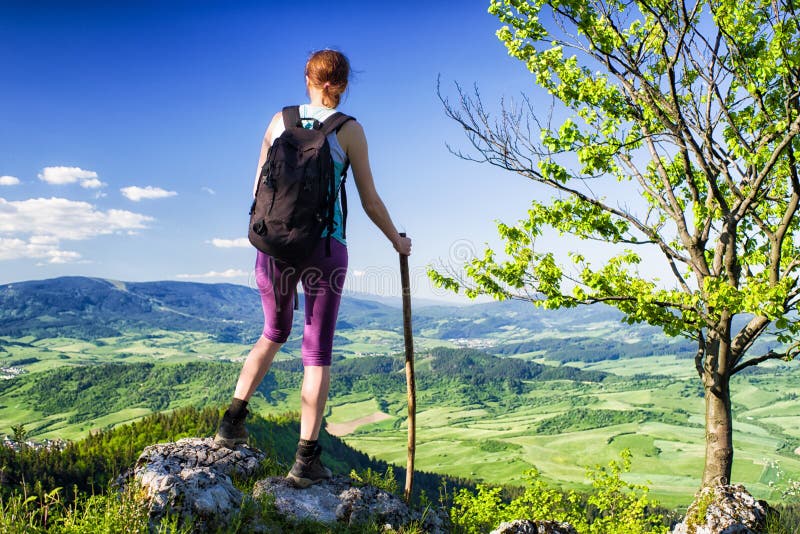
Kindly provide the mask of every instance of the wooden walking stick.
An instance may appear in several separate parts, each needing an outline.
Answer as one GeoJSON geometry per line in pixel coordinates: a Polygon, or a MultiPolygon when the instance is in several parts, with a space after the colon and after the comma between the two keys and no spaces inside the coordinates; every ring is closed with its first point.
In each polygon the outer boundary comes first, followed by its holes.
{"type": "MultiPolygon", "coordinates": [[[[415,421],[416,409],[416,400],[414,366],[414,355],[411,316],[411,307],[410,284],[408,264],[408,259],[407,255],[399,254],[400,264],[402,295],[405,350],[405,365],[407,388],[408,410],[408,444],[407,467],[404,495],[406,502],[410,502],[413,484],[416,425],[415,421]]],[[[403,231],[400,236],[407,237],[403,231]]]]}

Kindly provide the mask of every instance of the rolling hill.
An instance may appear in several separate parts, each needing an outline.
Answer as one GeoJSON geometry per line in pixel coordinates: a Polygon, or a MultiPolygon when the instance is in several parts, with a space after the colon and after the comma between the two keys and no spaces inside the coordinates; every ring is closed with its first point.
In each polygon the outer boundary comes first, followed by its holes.
{"type": "MultiPolygon", "coordinates": [[[[203,332],[222,343],[249,343],[258,337],[263,319],[257,290],[242,285],[181,282],[128,282],[82,277],[62,277],[54,279],[13,283],[0,286],[0,336],[15,337],[33,336],[39,339],[62,337],[87,340],[115,337],[125,333],[159,330],[170,331],[203,332]]],[[[692,346],[684,341],[667,338],[651,327],[644,325],[622,325],[619,312],[606,306],[554,311],[538,309],[526,302],[509,301],[459,306],[415,306],[413,322],[415,336],[421,339],[447,341],[463,346],[491,347],[495,353],[517,355],[545,350],[562,355],[586,352],[588,346],[594,356],[618,358],[639,356],[656,341],[659,353],[692,353],[692,346]]],[[[356,331],[381,331],[401,334],[402,318],[396,307],[373,300],[343,296],[337,330],[346,337],[356,331]]],[[[294,332],[301,332],[302,314],[296,312],[294,332]]]]}
{"type": "MultiPolygon", "coordinates": [[[[529,303],[512,301],[464,306],[414,306],[418,407],[418,466],[426,471],[495,483],[521,484],[524,471],[535,466],[544,478],[564,487],[583,488],[586,464],[614,459],[626,447],[634,452],[632,480],[649,485],[668,506],[688,502],[699,480],[703,451],[703,398],[693,367],[691,342],[667,337],[647,325],[623,325],[617,311],[603,306],[554,311],[537,309],[529,303]]],[[[230,395],[241,361],[260,332],[262,318],[258,293],[246,286],[176,282],[127,282],[77,277],[0,285],[0,372],[0,432],[8,433],[11,425],[24,424],[32,437],[81,439],[93,431],[140,419],[155,411],[224,404],[230,395]]],[[[400,310],[390,302],[347,296],[343,298],[335,345],[335,370],[326,419],[347,444],[383,461],[404,465],[406,412],[400,310]]],[[[733,475],[761,497],[771,498],[787,477],[800,477],[800,427],[795,395],[800,379],[796,365],[776,364],[749,370],[734,380],[735,441],[737,449],[733,475]]],[[[298,360],[302,315],[298,312],[293,335],[252,401],[254,409],[265,415],[298,410],[297,389],[303,374],[298,360]]]]}

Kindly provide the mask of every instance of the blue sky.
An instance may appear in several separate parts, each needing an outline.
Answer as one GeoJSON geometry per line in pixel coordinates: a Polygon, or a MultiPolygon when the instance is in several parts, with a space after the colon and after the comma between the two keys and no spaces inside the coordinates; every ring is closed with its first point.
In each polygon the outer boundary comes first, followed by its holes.
{"type": "MultiPolygon", "coordinates": [[[[262,135],[270,117],[284,105],[306,101],[302,70],[309,51],[330,46],[347,53],[356,72],[341,110],[357,117],[367,133],[376,185],[398,227],[405,229],[415,242],[411,263],[415,294],[424,297],[443,296],[428,286],[423,273],[427,264],[453,261],[496,240],[494,218],[510,222],[523,215],[535,190],[523,178],[460,160],[448,152],[446,143],[466,149],[465,135],[445,115],[435,92],[438,76],[447,95],[455,96],[454,82],[478,86],[489,105],[524,91],[536,97],[532,77],[521,63],[510,58],[494,34],[500,23],[486,12],[488,2],[468,0],[432,2],[353,2],[332,2],[144,2],[0,2],[0,178],[0,283],[68,275],[96,276],[124,280],[185,280],[249,284],[255,252],[241,241],[245,236],[252,183],[262,135]]],[[[359,207],[355,187],[351,187],[348,233],[351,290],[399,294],[396,253],[359,207]]]]}

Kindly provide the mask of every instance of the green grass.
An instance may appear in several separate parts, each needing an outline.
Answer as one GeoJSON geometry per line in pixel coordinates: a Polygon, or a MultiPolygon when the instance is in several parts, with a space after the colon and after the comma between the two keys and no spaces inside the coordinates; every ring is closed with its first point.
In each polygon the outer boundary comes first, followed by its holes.
{"type": "Polygon", "coordinates": [[[62,366],[106,362],[140,362],[169,361],[173,363],[203,360],[241,360],[247,353],[249,346],[215,342],[209,334],[194,332],[181,332],[155,331],[148,334],[131,333],[115,338],[104,338],[91,342],[70,338],[59,337],[36,340],[29,337],[13,340],[28,343],[26,347],[8,344],[9,338],[0,337],[0,345],[7,351],[0,354],[0,365],[14,365],[16,361],[35,358],[39,361],[22,366],[29,373],[44,371],[62,366]]]}
{"type": "MultiPolygon", "coordinates": [[[[538,421],[566,411],[576,400],[597,398],[597,402],[586,401],[594,409],[640,410],[644,407],[669,413],[680,407],[690,413],[690,424],[702,425],[702,398],[682,398],[679,394],[685,385],[683,381],[670,381],[658,387],[603,392],[604,386],[587,387],[583,392],[571,395],[571,403],[553,392],[553,388],[546,385],[530,394],[529,399],[550,400],[544,406],[524,407],[509,413],[488,414],[485,407],[423,406],[417,416],[417,465],[419,469],[477,479],[499,484],[520,482],[523,470],[534,464],[546,479],[567,488],[586,488],[585,466],[610,461],[624,448],[632,449],[634,457],[633,472],[625,477],[629,481],[650,486],[654,496],[667,506],[686,506],[700,483],[704,453],[704,433],[703,428],[654,422],[626,424],[549,436],[536,435],[538,421]],[[480,440],[507,442],[520,448],[494,455],[480,449],[480,440]]],[[[767,459],[780,458],[783,470],[790,476],[800,478],[800,456],[778,454],[776,450],[785,437],[800,441],[798,418],[787,416],[735,421],[735,442],[736,452],[733,474],[735,481],[744,483],[759,498],[771,497],[770,478],[763,475],[767,459]],[[778,424],[787,436],[776,436],[762,426],[766,423],[778,424]]],[[[362,431],[345,438],[350,445],[380,459],[402,465],[405,457],[405,425],[398,429],[362,431]]],[[[784,392],[796,387],[797,377],[788,375],[772,381],[777,390],[784,392]]],[[[765,401],[761,396],[750,396],[749,401],[765,401]]],[[[780,406],[780,412],[794,410],[792,406],[780,406]]]]}
{"type": "MultiPolygon", "coordinates": [[[[348,330],[336,333],[348,339],[350,343],[334,349],[345,357],[384,355],[392,355],[400,353],[404,350],[404,339],[401,331],[369,330],[348,330]]],[[[437,347],[453,347],[457,345],[449,341],[419,335],[414,338],[415,350],[422,351],[437,347]]]]}
{"type": "Polygon", "coordinates": [[[368,398],[359,401],[355,400],[352,402],[344,402],[339,398],[334,405],[333,401],[329,407],[329,415],[325,418],[332,423],[340,423],[352,421],[379,412],[380,408],[374,398],[368,398]]]}
{"type": "Polygon", "coordinates": [[[689,360],[669,355],[663,356],[652,356],[644,358],[623,358],[615,360],[607,360],[596,362],[571,362],[567,364],[581,369],[607,372],[622,376],[647,375],[660,375],[681,378],[692,379],[697,377],[697,373],[689,360]]]}
{"type": "MultiPolygon", "coordinates": [[[[633,469],[625,479],[652,487],[652,495],[668,506],[686,506],[699,485],[704,456],[703,401],[698,392],[698,381],[691,361],[668,356],[569,364],[586,369],[606,371],[628,378],[621,382],[577,383],[569,381],[531,382],[511,411],[502,403],[514,396],[497,391],[498,400],[479,403],[463,399],[446,386],[418,389],[417,442],[416,465],[418,469],[501,484],[522,482],[523,471],[534,465],[546,480],[566,488],[586,489],[585,467],[617,458],[621,449],[628,448],[633,452],[633,469]],[[651,420],[545,435],[536,432],[542,421],[574,412],[577,408],[651,414],[685,414],[688,424],[672,424],[651,420]],[[636,382],[630,376],[668,376],[668,378],[636,382]]],[[[800,389],[800,374],[794,365],[789,372],[738,377],[733,382],[735,459],[733,481],[744,483],[758,498],[776,498],[769,484],[777,479],[769,463],[779,459],[784,478],[800,478],[800,457],[792,452],[800,443],[800,403],[790,395],[800,389]]],[[[157,331],[146,334],[132,333],[91,342],[67,338],[0,340],[0,365],[29,360],[22,368],[32,374],[62,366],[106,362],[180,362],[214,360],[241,361],[251,346],[216,342],[206,333],[157,331]]],[[[331,398],[326,416],[331,423],[348,422],[382,410],[392,416],[389,420],[363,426],[344,438],[349,445],[381,460],[406,465],[405,389],[399,386],[397,391],[364,391],[331,398]]],[[[45,416],[27,401],[27,387],[9,388],[0,394],[0,433],[8,433],[11,425],[24,423],[34,437],[81,438],[94,428],[103,428],[142,417],[150,411],[138,406],[86,421],[68,425],[69,412],[45,416]]],[[[347,331],[342,333],[352,342],[336,349],[348,359],[369,353],[396,355],[403,345],[399,332],[371,331],[347,331]]],[[[277,402],[266,402],[259,394],[253,398],[252,409],[266,414],[300,410],[299,395],[297,389],[278,390],[277,402]]],[[[208,392],[184,384],[179,405],[202,405],[208,392]]],[[[443,342],[422,337],[417,343],[418,378],[430,373],[430,362],[422,357],[423,347],[443,342]]],[[[518,332],[503,330],[489,337],[503,342],[526,337],[518,332]]],[[[604,336],[608,333],[602,325],[586,335],[604,336]]],[[[541,360],[543,356],[528,352],[520,358],[541,360]]],[[[551,336],[571,333],[548,332],[551,336]]]]}

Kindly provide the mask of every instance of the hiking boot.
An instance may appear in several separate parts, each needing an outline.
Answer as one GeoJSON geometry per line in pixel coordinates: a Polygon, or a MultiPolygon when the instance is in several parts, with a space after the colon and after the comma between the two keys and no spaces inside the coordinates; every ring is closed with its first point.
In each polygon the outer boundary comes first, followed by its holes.
{"type": "Polygon", "coordinates": [[[214,442],[222,446],[229,448],[233,448],[237,445],[246,443],[248,439],[248,432],[244,424],[245,419],[249,412],[246,408],[240,417],[235,418],[230,415],[230,410],[226,410],[220,423],[216,434],[214,438],[214,442]]]}
{"type": "Polygon", "coordinates": [[[294,486],[301,488],[305,488],[331,478],[333,473],[329,469],[322,465],[320,457],[322,450],[318,444],[314,450],[311,456],[305,457],[298,452],[295,463],[286,477],[294,486]]]}

